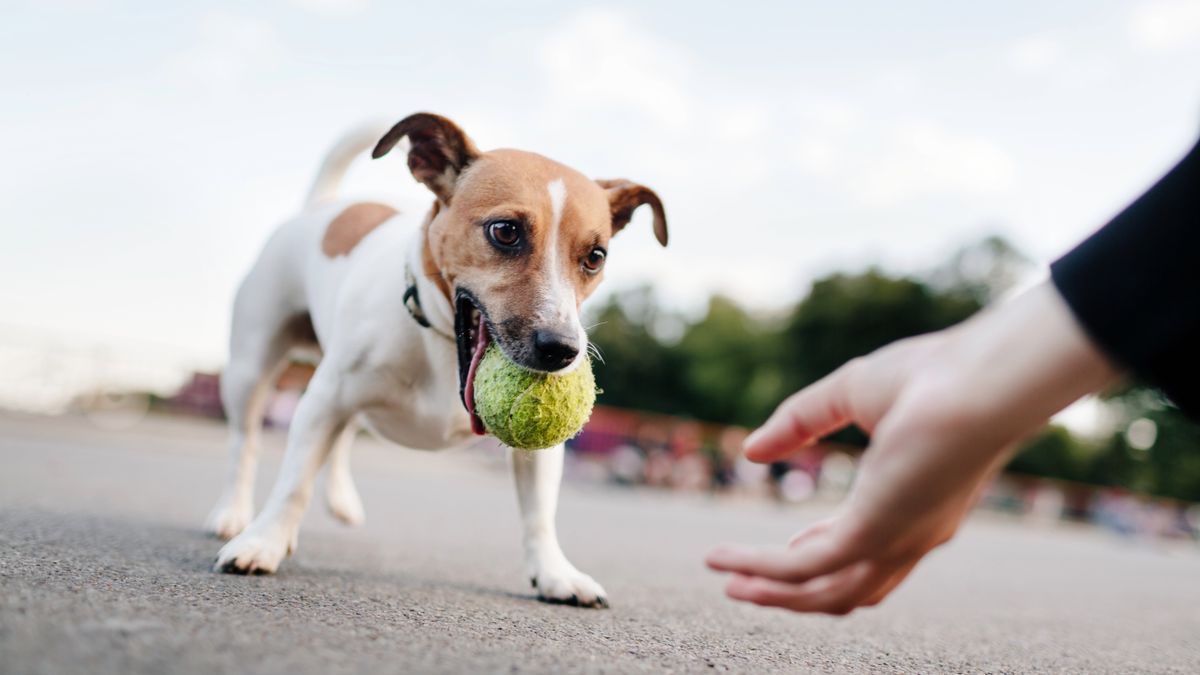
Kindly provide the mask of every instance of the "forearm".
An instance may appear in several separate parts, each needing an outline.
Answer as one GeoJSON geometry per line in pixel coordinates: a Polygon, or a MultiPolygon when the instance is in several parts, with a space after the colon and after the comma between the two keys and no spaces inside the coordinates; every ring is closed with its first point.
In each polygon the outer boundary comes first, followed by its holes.
{"type": "Polygon", "coordinates": [[[961,384],[962,405],[981,407],[976,412],[990,416],[1000,415],[1001,433],[1024,435],[1045,422],[1049,417],[1084,395],[1098,391],[1118,377],[1118,370],[1085,333],[1053,284],[1047,280],[1009,302],[987,311],[952,331],[948,346],[947,360],[957,371],[954,376],[961,384]]]}

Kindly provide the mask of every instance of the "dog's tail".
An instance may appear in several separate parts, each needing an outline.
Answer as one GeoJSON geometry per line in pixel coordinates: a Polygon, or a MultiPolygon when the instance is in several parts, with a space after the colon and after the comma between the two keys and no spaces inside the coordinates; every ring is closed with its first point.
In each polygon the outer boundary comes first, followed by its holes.
{"type": "Polygon", "coordinates": [[[375,146],[379,139],[387,132],[391,125],[380,120],[362,124],[345,134],[328,152],[319,170],[306,199],[305,204],[309,206],[336,198],[339,187],[352,162],[358,155],[375,146]]]}

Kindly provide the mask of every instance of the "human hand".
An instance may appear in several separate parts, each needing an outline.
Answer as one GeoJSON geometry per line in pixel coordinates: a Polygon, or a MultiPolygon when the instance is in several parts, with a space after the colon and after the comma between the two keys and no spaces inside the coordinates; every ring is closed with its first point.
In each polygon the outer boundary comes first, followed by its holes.
{"type": "Polygon", "coordinates": [[[719,547],[708,555],[707,564],[715,570],[733,573],[725,592],[734,599],[795,610],[842,614],[877,603],[887,596],[930,550],[950,539],[991,475],[1003,464],[1014,444],[1079,396],[1100,389],[1116,373],[1083,333],[1049,281],[1008,304],[989,310],[957,327],[893,344],[852,362],[786,400],[745,445],[746,457],[762,463],[778,460],[853,422],[872,437],[850,494],[834,516],[797,534],[786,548],[719,547]]]}

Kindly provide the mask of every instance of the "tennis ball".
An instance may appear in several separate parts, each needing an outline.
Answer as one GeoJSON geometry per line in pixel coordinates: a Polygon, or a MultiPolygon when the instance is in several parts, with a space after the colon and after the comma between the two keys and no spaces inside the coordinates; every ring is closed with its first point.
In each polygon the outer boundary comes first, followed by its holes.
{"type": "Polygon", "coordinates": [[[526,369],[512,362],[494,345],[490,345],[477,368],[474,383],[475,413],[480,417],[489,433],[510,447],[528,450],[550,448],[576,435],[590,416],[596,398],[596,389],[590,358],[566,374],[544,373],[526,369]]]}

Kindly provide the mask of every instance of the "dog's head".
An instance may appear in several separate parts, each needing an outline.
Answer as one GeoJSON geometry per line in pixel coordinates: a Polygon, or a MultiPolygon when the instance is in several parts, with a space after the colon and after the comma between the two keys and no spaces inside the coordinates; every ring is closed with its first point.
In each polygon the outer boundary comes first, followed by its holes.
{"type": "Polygon", "coordinates": [[[408,165],[413,175],[436,195],[437,202],[425,233],[425,272],[441,289],[455,309],[461,392],[469,412],[473,409],[473,371],[489,342],[495,342],[513,362],[534,370],[550,372],[570,369],[582,361],[588,339],[579,317],[579,305],[594,291],[603,275],[610,237],[628,224],[635,209],[644,204],[652,208],[654,233],[661,244],[667,245],[667,226],[662,203],[652,190],[627,180],[592,180],[570,168],[534,153],[506,149],[481,152],[456,124],[438,115],[419,113],[401,120],[379,141],[372,157],[385,156],[404,136],[409,139],[408,165]]]}

